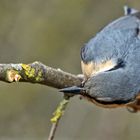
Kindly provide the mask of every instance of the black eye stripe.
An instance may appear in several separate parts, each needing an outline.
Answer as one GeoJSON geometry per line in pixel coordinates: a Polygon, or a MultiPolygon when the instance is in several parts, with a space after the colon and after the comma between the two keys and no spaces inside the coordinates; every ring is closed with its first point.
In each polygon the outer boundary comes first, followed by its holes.
{"type": "Polygon", "coordinates": [[[118,60],[118,62],[116,66],[111,69],[106,71],[106,72],[116,70],[120,68],[123,68],[125,65],[124,61],[120,60],[118,60]]]}
{"type": "Polygon", "coordinates": [[[127,9],[127,13],[128,15],[131,14],[132,11],[131,8],[128,7],[127,9]]]}
{"type": "Polygon", "coordinates": [[[140,29],[138,28],[136,28],[136,35],[139,35],[140,31],[140,29]]]}

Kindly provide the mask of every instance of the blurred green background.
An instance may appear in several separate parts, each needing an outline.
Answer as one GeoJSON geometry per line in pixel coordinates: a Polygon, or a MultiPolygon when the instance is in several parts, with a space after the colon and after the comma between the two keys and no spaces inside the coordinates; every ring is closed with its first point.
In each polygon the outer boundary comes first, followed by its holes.
{"type": "MultiPolygon", "coordinates": [[[[80,62],[80,48],[105,25],[115,19],[123,15],[123,6],[126,4],[140,10],[140,1],[136,0],[106,0],[69,0],[11,0],[0,0],[0,63],[29,63],[37,60],[42,62],[47,65],[57,68],[60,68],[66,71],[76,74],[81,73],[80,62]]],[[[41,85],[24,83],[19,83],[9,84],[0,82],[0,140],[43,140],[47,139],[51,126],[50,119],[55,108],[62,98],[62,94],[55,89],[41,85]]],[[[96,106],[84,100],[80,100],[77,96],[71,100],[71,101],[65,113],[65,116],[62,118],[56,134],[56,140],[121,140],[127,139],[128,140],[140,140],[140,114],[131,114],[125,109],[104,109],[96,106]]]]}

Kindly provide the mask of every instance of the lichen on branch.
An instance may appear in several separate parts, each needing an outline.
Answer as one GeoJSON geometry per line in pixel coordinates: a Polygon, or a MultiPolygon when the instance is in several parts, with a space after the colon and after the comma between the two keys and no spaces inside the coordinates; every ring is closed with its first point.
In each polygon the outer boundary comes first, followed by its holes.
{"type": "Polygon", "coordinates": [[[76,85],[80,85],[82,80],[82,78],[80,78],[77,76],[63,71],[59,69],[55,69],[47,66],[41,63],[36,61],[36,62],[28,64],[18,63],[20,64],[0,64],[0,80],[6,82],[26,82],[43,84],[49,86],[56,88],[62,88],[71,86],[76,85]]]}
{"type": "Polygon", "coordinates": [[[65,111],[65,109],[69,101],[69,99],[63,99],[58,106],[56,110],[53,114],[53,118],[52,116],[51,121],[53,123],[55,123],[61,118],[65,111]]]}

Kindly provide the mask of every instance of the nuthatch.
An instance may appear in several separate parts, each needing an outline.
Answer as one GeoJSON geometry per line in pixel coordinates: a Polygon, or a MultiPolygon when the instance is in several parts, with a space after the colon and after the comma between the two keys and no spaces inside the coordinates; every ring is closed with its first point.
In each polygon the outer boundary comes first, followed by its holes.
{"type": "Polygon", "coordinates": [[[128,106],[139,98],[140,88],[140,12],[134,9],[129,8],[125,6],[124,8],[125,12],[125,16],[122,17],[114,21],[105,27],[81,49],[81,63],[82,71],[85,77],[84,84],[80,87],[75,86],[66,88],[60,90],[61,92],[68,93],[79,94],[85,97],[97,105],[109,108],[123,106],[128,106]]]}

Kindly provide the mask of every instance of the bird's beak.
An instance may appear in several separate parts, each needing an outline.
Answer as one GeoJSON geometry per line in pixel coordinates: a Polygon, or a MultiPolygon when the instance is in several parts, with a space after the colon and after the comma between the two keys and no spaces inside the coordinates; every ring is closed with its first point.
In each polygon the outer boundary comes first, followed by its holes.
{"type": "Polygon", "coordinates": [[[80,94],[83,90],[83,88],[75,86],[71,86],[73,87],[64,88],[59,90],[61,92],[65,93],[69,93],[80,94]]]}

